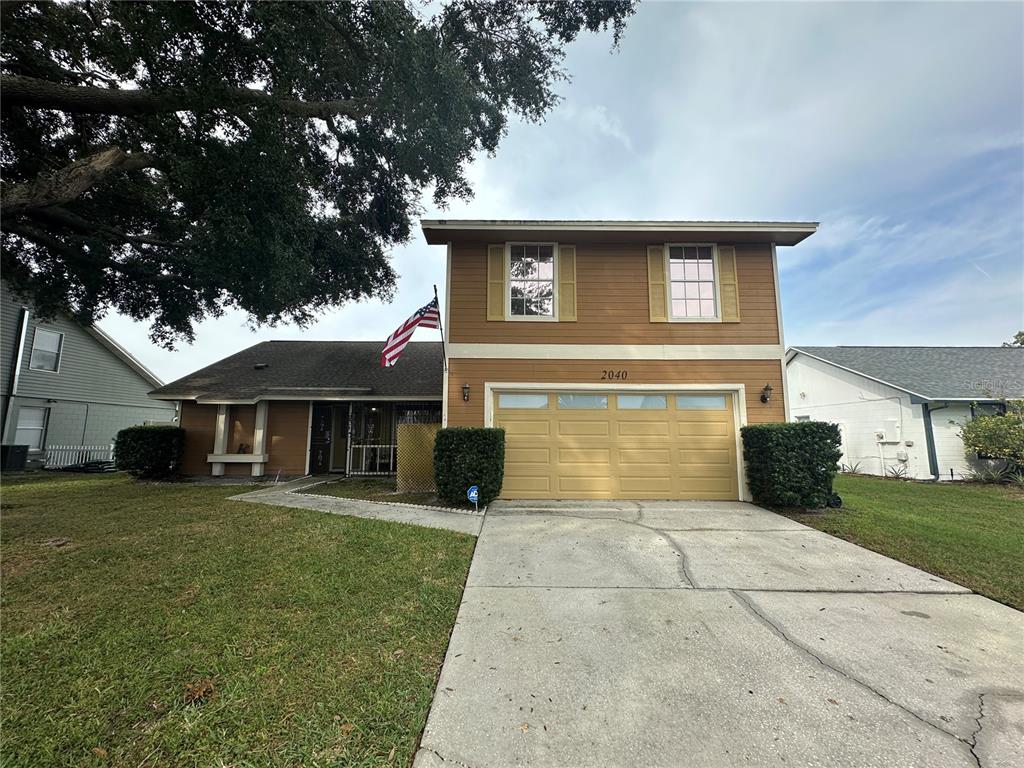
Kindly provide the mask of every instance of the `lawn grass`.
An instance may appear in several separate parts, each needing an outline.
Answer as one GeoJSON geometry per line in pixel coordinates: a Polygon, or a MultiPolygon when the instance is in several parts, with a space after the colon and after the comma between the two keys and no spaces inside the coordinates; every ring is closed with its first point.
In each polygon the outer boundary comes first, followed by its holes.
{"type": "Polygon", "coordinates": [[[141,484],[119,476],[42,477],[4,485],[2,526],[2,740],[0,763],[6,766],[330,766],[409,765],[424,722],[460,599],[474,544],[472,537],[441,530],[228,501],[239,488],[177,484],[141,484]]]}
{"type": "MultiPolygon", "coordinates": [[[[393,502],[433,506],[452,507],[453,505],[440,499],[435,492],[397,492],[395,478],[354,477],[336,480],[314,486],[303,491],[303,493],[386,502],[393,502]]],[[[467,503],[453,506],[473,509],[472,505],[467,503]]]]}
{"type": "Polygon", "coordinates": [[[1024,493],[1004,486],[950,483],[919,483],[862,476],[840,475],[835,482],[835,489],[843,498],[844,508],[840,510],[788,515],[798,521],[965,586],[979,593],[1024,611],[1024,493]]]}

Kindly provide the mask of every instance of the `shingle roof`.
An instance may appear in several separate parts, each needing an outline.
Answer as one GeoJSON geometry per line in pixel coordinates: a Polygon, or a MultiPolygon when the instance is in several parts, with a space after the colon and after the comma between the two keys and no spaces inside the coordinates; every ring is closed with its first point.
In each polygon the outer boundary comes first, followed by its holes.
{"type": "Polygon", "coordinates": [[[842,346],[832,347],[802,346],[792,348],[791,352],[802,352],[892,385],[902,390],[934,400],[955,399],[976,399],[983,400],[1024,397],[1024,348],[986,347],[860,347],[842,346]]]}
{"type": "Polygon", "coordinates": [[[426,398],[442,399],[443,360],[441,342],[413,342],[408,345],[396,366],[386,369],[379,366],[383,342],[335,341],[270,341],[257,344],[155,390],[149,394],[158,399],[245,400],[306,397],[310,399],[351,396],[368,396],[426,398]]]}

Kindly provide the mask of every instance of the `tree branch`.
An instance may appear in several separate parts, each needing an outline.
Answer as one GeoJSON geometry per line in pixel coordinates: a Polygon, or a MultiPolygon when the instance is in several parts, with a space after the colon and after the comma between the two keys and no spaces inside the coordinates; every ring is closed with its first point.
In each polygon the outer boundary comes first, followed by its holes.
{"type": "Polygon", "coordinates": [[[373,102],[369,100],[348,99],[321,101],[306,101],[279,97],[259,89],[228,87],[201,93],[182,91],[156,92],[144,89],[132,90],[66,85],[42,79],[18,75],[3,75],[0,80],[4,104],[55,110],[71,113],[98,113],[129,116],[160,114],[182,111],[196,111],[197,105],[202,105],[202,111],[215,107],[227,110],[253,106],[270,108],[292,116],[307,118],[325,118],[338,115],[354,118],[364,117],[372,112],[373,102]]]}
{"type": "Polygon", "coordinates": [[[55,226],[87,234],[99,234],[122,242],[139,245],[149,245],[167,248],[179,248],[184,247],[184,243],[167,241],[145,235],[133,235],[111,226],[92,222],[72,212],[58,206],[52,206],[25,211],[29,217],[49,226],[55,226]]]}
{"type": "Polygon", "coordinates": [[[93,186],[111,174],[157,166],[158,161],[155,156],[145,153],[127,153],[115,147],[82,158],[53,173],[25,183],[6,185],[0,191],[0,209],[6,216],[30,210],[69,203],[78,198],[93,186]]]}

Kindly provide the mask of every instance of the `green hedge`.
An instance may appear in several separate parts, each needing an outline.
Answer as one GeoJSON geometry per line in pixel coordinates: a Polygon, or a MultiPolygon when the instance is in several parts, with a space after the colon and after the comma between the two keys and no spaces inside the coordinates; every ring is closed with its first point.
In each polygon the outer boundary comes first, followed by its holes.
{"type": "Polygon", "coordinates": [[[135,426],[120,430],[115,440],[114,457],[116,467],[141,477],[167,477],[177,474],[184,448],[185,431],[180,427],[165,425],[156,426],[135,426]]]}
{"type": "Polygon", "coordinates": [[[808,421],[792,423],[750,425],[741,429],[749,488],[755,502],[775,506],[821,508],[833,503],[832,483],[837,471],[837,462],[841,456],[839,427],[835,424],[808,421]]]}
{"type": "Polygon", "coordinates": [[[502,487],[504,464],[505,434],[503,429],[459,427],[440,429],[435,440],[434,455],[435,478],[439,497],[450,503],[467,503],[466,493],[469,487],[475,485],[479,487],[479,505],[485,505],[497,497],[502,487]]]}

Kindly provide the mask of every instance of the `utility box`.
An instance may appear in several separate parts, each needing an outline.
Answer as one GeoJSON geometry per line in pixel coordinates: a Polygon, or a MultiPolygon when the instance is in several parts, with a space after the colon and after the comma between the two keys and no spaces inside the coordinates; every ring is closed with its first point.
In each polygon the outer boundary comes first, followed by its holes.
{"type": "Polygon", "coordinates": [[[27,461],[29,445],[2,445],[0,448],[0,470],[5,471],[21,471],[25,469],[27,461]]]}

